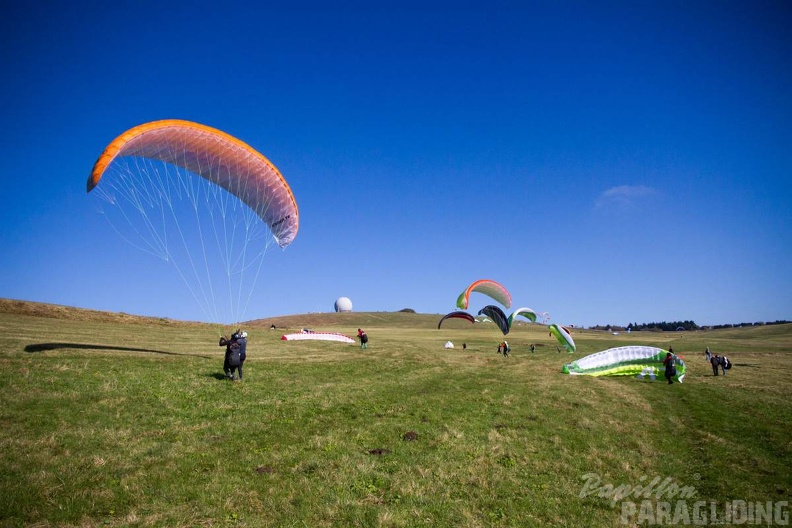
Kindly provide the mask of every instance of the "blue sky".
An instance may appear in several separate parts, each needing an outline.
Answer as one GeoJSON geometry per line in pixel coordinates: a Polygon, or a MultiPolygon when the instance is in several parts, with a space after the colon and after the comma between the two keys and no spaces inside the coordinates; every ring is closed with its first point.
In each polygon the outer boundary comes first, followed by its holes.
{"type": "MultiPolygon", "coordinates": [[[[107,233],[86,196],[85,180],[102,149],[124,130],[148,121],[175,117],[199,122],[236,135],[271,159],[290,183],[300,208],[300,231],[291,247],[269,251],[245,319],[330,310],[337,296],[351,297],[356,311],[389,311],[409,308],[428,313],[447,313],[466,284],[482,277],[497,280],[510,290],[515,305],[550,312],[553,322],[578,325],[683,320],[706,324],[792,319],[792,66],[792,5],[788,2],[624,2],[607,2],[469,3],[432,3],[332,6],[230,2],[123,2],[98,9],[93,3],[47,2],[8,5],[0,22],[2,173],[7,198],[0,214],[0,297],[182,319],[203,318],[174,270],[107,233]]],[[[487,302],[482,297],[470,306],[475,311],[487,302]]]]}

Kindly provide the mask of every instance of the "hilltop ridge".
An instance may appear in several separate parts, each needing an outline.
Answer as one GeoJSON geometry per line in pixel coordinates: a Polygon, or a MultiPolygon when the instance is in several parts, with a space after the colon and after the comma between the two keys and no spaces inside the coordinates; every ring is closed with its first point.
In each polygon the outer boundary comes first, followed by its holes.
{"type": "MultiPolygon", "coordinates": [[[[347,328],[351,326],[374,326],[383,325],[391,327],[435,327],[441,316],[437,314],[420,314],[400,311],[398,312],[324,312],[284,315],[260,318],[245,321],[239,324],[250,327],[261,328],[274,325],[278,328],[293,329],[341,326],[347,328]]],[[[98,322],[109,322],[184,326],[210,324],[196,321],[185,321],[161,317],[147,316],[82,308],[70,306],[12,299],[0,298],[0,313],[58,319],[98,322]]]]}

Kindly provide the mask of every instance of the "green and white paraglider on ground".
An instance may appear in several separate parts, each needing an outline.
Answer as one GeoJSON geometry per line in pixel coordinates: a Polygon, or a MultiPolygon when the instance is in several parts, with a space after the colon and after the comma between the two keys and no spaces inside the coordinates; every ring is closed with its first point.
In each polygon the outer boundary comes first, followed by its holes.
{"type": "MultiPolygon", "coordinates": [[[[640,378],[664,379],[665,366],[663,362],[667,356],[668,352],[660,348],[645,346],[623,346],[609,349],[589,355],[565,365],[562,369],[562,373],[574,375],[607,376],[636,376],[640,378]]],[[[677,375],[673,378],[681,383],[685,375],[686,367],[683,359],[678,356],[674,355],[677,375]]]]}

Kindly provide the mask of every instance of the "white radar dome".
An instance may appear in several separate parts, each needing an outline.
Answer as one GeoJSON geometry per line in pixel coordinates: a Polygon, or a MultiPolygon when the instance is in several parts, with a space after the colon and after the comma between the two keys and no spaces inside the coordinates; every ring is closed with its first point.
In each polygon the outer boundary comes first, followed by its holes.
{"type": "Polygon", "coordinates": [[[352,312],[352,303],[350,299],[346,297],[339,297],[335,302],[335,312],[352,312]]]}

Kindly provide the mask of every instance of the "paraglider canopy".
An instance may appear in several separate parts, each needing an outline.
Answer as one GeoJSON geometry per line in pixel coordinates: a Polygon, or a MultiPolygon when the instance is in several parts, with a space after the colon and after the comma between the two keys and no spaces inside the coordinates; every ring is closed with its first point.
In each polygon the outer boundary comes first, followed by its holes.
{"type": "Polygon", "coordinates": [[[558,341],[568,352],[572,353],[576,351],[576,347],[574,341],[569,332],[566,328],[560,325],[555,324],[551,324],[548,328],[551,333],[555,336],[558,341]]]}
{"type": "Polygon", "coordinates": [[[297,237],[299,217],[296,201],[288,184],[277,168],[264,156],[242,141],[217,129],[185,120],[168,119],[141,124],[122,133],[106,146],[94,164],[86,183],[89,199],[116,233],[132,246],[173,265],[195,301],[210,322],[240,322],[253,297],[257,278],[265,273],[264,256],[270,246],[286,247],[297,237]]]}
{"type": "Polygon", "coordinates": [[[478,312],[478,315],[485,315],[491,319],[500,329],[504,336],[509,333],[509,329],[508,320],[503,311],[495,305],[487,305],[478,312]]]}
{"type": "Polygon", "coordinates": [[[633,345],[612,348],[583,357],[564,366],[561,372],[574,375],[607,376],[635,376],[642,378],[657,379],[660,372],[665,368],[664,361],[670,354],[674,361],[676,372],[674,378],[681,383],[685,377],[686,367],[684,360],[668,351],[654,347],[633,345]]]}
{"type": "Polygon", "coordinates": [[[537,316],[533,310],[529,308],[524,307],[516,309],[508,318],[508,324],[510,329],[513,326],[515,318],[519,316],[523,317],[528,320],[532,322],[536,322],[537,316]]]}
{"type": "Polygon", "coordinates": [[[301,331],[303,332],[282,335],[281,340],[288,341],[303,341],[307,340],[314,341],[333,341],[349,343],[355,343],[354,339],[341,333],[325,332],[301,331]]]}
{"type": "Polygon", "coordinates": [[[504,286],[494,281],[486,279],[482,279],[474,282],[467,287],[459,296],[457,300],[457,307],[463,310],[467,309],[469,305],[469,298],[471,293],[476,292],[484,294],[495,300],[507,308],[511,308],[511,296],[504,286]]]}
{"type": "Polygon", "coordinates": [[[87,192],[93,190],[99,183],[105,171],[116,158],[126,156],[149,158],[181,167],[218,185],[239,198],[267,224],[280,247],[287,247],[296,236],[299,223],[297,206],[292,191],[279,171],[267,158],[242,141],[219,130],[189,121],[171,119],[146,123],[127,130],[108,145],[97,160],[87,182],[87,192]]]}
{"type": "Polygon", "coordinates": [[[448,319],[460,319],[465,320],[473,324],[475,321],[474,317],[466,312],[462,311],[455,311],[445,315],[439,322],[438,325],[439,330],[444,321],[448,319]]]}

